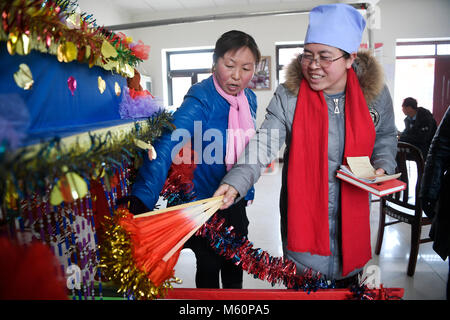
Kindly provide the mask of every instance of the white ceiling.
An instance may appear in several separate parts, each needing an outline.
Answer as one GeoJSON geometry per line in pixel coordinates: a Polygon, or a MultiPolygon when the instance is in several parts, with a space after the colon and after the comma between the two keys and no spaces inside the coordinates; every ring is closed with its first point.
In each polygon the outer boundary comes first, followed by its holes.
{"type": "Polygon", "coordinates": [[[312,2],[308,0],[130,0],[126,1],[120,0],[111,0],[114,4],[121,9],[142,14],[143,11],[150,13],[153,13],[167,11],[176,11],[196,9],[215,9],[234,6],[238,11],[241,6],[248,6],[266,4],[271,4],[278,5],[286,3],[312,2]]]}
{"type": "Polygon", "coordinates": [[[166,19],[171,19],[228,14],[243,14],[241,13],[253,14],[267,12],[278,12],[307,11],[318,5],[337,2],[354,4],[369,3],[375,4],[382,0],[94,0],[78,0],[79,7],[81,11],[93,15],[99,25],[103,25],[108,27],[139,23],[143,22],[162,21],[166,19]]]}
{"type": "Polygon", "coordinates": [[[79,6],[82,12],[93,14],[99,24],[108,26],[147,21],[154,21],[166,19],[175,19],[183,17],[214,15],[229,13],[251,13],[281,11],[298,10],[309,10],[315,6],[321,4],[337,2],[351,3],[376,2],[380,0],[357,1],[359,0],[98,0],[94,1],[90,0],[78,0],[79,6]]]}

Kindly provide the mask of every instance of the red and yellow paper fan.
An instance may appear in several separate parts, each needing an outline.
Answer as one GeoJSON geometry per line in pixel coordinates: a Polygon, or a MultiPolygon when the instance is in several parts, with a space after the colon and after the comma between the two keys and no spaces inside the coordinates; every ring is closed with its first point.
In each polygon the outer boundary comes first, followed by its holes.
{"type": "Polygon", "coordinates": [[[223,196],[219,196],[133,216],[127,209],[118,209],[113,218],[108,218],[108,225],[106,226],[105,239],[101,246],[101,265],[104,276],[108,279],[115,282],[120,286],[118,292],[123,292],[127,294],[132,294],[138,299],[151,299],[164,297],[168,289],[172,289],[172,283],[177,283],[181,281],[174,277],[174,268],[184,243],[219,209],[222,204],[223,196]]]}

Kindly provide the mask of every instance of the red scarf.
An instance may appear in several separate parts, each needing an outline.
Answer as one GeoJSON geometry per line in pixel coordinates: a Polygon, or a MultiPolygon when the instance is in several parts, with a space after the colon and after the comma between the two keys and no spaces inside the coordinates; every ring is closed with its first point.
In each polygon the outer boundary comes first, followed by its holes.
{"type": "MultiPolygon", "coordinates": [[[[307,252],[324,256],[331,255],[329,239],[328,210],[328,108],[322,92],[312,90],[307,81],[303,79],[300,85],[292,129],[292,136],[289,159],[288,178],[288,249],[297,252],[307,252]]],[[[341,227],[343,266],[343,272],[344,276],[355,269],[363,267],[371,257],[369,208],[368,193],[347,183],[341,183],[341,227]]],[[[349,156],[371,156],[375,139],[375,129],[364,97],[355,73],[351,67],[347,73],[345,116],[345,140],[344,159],[349,156]]]]}

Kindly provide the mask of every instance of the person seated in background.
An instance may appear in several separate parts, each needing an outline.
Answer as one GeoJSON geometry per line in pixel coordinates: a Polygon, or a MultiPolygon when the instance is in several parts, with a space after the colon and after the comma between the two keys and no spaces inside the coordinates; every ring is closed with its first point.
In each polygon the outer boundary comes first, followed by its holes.
{"type": "Polygon", "coordinates": [[[421,150],[423,158],[426,158],[431,141],[436,131],[437,126],[432,114],[430,111],[422,107],[417,107],[417,100],[411,97],[408,97],[403,100],[402,107],[403,113],[407,116],[404,120],[405,124],[405,130],[400,135],[399,140],[403,142],[409,143],[417,147],[421,150]]]}

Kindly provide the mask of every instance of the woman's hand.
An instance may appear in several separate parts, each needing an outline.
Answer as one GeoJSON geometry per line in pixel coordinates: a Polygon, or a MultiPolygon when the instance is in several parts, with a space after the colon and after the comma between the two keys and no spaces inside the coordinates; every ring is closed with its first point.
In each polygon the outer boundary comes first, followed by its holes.
{"type": "Polygon", "coordinates": [[[376,169],[375,173],[378,177],[378,175],[383,175],[385,174],[385,170],[381,168],[377,168],[379,169],[376,169]]]}
{"type": "Polygon", "coordinates": [[[223,205],[219,209],[222,210],[226,209],[232,205],[238,194],[238,192],[235,188],[230,185],[226,184],[223,184],[219,186],[219,187],[213,195],[214,197],[224,195],[223,201],[223,205]]]}

